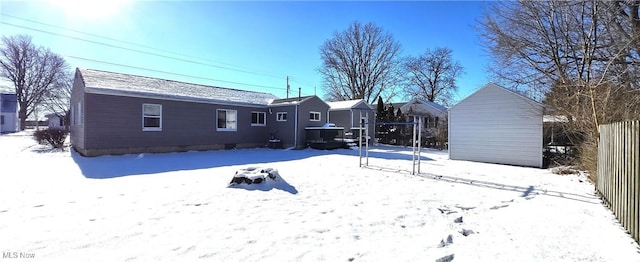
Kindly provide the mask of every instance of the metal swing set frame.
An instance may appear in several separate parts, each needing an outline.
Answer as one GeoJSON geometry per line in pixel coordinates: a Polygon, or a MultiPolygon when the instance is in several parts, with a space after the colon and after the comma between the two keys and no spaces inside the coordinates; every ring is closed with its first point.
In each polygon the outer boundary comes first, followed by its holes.
{"type": "MultiPolygon", "coordinates": [[[[420,174],[421,147],[422,127],[422,117],[418,115],[411,115],[413,118],[413,122],[373,122],[374,126],[381,125],[412,125],[413,129],[412,140],[412,168],[411,175],[415,175],[420,174]]],[[[369,167],[369,146],[370,136],[368,132],[369,128],[369,123],[361,120],[360,123],[360,130],[365,130],[365,132],[359,132],[359,167],[369,167]],[[364,157],[364,163],[362,162],[364,157]],[[365,142],[363,146],[363,141],[365,142]]],[[[364,119],[361,111],[360,115],[360,119],[364,119]]]]}

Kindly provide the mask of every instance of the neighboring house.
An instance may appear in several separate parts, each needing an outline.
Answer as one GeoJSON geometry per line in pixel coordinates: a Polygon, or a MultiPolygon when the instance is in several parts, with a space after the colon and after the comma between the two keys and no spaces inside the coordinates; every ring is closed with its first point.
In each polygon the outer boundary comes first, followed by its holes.
{"type": "Polygon", "coordinates": [[[269,138],[267,127],[268,104],[277,97],[271,94],[208,86],[154,78],[87,69],[76,69],[71,99],[71,143],[76,150],[85,156],[150,152],[161,152],[256,147],[265,146],[269,138]]]}
{"type": "Polygon", "coordinates": [[[544,105],[517,93],[495,84],[489,83],[455,105],[449,109],[449,158],[455,160],[463,160],[537,167],[543,167],[543,123],[544,105]]]}
{"type": "Polygon", "coordinates": [[[20,130],[19,126],[18,109],[17,97],[16,94],[8,94],[0,93],[0,133],[7,133],[16,132],[20,130]]]}
{"type": "Polygon", "coordinates": [[[270,139],[280,140],[284,148],[294,147],[298,149],[307,147],[305,127],[322,127],[327,121],[327,113],[330,106],[317,96],[306,96],[284,99],[275,99],[268,105],[269,111],[269,123],[268,130],[270,139]]]}
{"type": "Polygon", "coordinates": [[[47,118],[48,126],[49,129],[65,129],[64,116],[61,115],[56,113],[51,113],[44,116],[47,118]]]}
{"type": "Polygon", "coordinates": [[[77,69],[71,97],[71,143],[77,151],[86,156],[150,152],[158,152],[263,147],[272,141],[277,141],[287,147],[306,148],[305,127],[322,126],[326,121],[329,106],[316,96],[286,99],[278,99],[273,94],[209,86],[141,76],[86,69],[77,69]]]}
{"type": "Polygon", "coordinates": [[[400,108],[401,112],[409,117],[408,121],[414,121],[411,116],[420,116],[422,120],[422,137],[429,139],[435,139],[439,131],[443,129],[447,123],[446,121],[447,115],[447,108],[434,102],[417,98],[413,98],[408,102],[403,104],[400,108]]]}
{"type": "Polygon", "coordinates": [[[359,137],[361,128],[361,123],[365,123],[368,124],[368,133],[372,138],[375,133],[375,111],[365,102],[367,101],[360,99],[362,100],[354,100],[331,102],[328,103],[329,107],[328,114],[328,122],[333,123],[339,127],[344,127],[344,131],[347,137],[355,139],[359,137]]]}

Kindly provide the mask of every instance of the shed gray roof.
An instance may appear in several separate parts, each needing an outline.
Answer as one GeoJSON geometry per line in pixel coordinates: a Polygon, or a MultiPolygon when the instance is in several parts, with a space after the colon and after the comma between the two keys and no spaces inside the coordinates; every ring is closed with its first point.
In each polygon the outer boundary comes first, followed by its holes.
{"type": "Polygon", "coordinates": [[[272,94],[259,92],[195,84],[163,79],[112,72],[90,69],[76,69],[80,74],[84,84],[86,92],[93,93],[126,96],[134,96],[164,99],[181,100],[197,102],[212,103],[258,105],[267,105],[277,97],[272,94]]]}

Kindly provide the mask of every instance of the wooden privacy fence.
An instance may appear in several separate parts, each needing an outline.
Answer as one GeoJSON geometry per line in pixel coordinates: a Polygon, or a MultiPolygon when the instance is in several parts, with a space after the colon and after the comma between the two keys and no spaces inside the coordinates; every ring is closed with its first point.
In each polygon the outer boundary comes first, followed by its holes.
{"type": "Polygon", "coordinates": [[[640,226],[639,222],[640,212],[640,121],[628,121],[602,125],[600,127],[600,139],[598,147],[597,180],[596,184],[597,190],[605,202],[615,215],[622,225],[632,236],[636,242],[640,243],[640,226]]]}

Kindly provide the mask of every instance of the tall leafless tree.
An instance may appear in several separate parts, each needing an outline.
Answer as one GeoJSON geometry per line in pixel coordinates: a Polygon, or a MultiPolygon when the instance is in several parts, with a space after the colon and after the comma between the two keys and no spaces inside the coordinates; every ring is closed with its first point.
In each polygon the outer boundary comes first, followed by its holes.
{"type": "Polygon", "coordinates": [[[494,61],[492,69],[495,78],[513,86],[524,86],[544,94],[544,100],[557,114],[565,116],[567,120],[567,133],[578,134],[583,167],[593,171],[598,137],[598,125],[607,123],[637,118],[640,113],[640,79],[634,76],[639,72],[640,26],[638,8],[640,1],[603,1],[593,0],[571,1],[521,1],[493,2],[480,23],[480,32],[494,61]]]}
{"type": "Polygon", "coordinates": [[[402,67],[406,72],[405,79],[406,83],[405,93],[412,96],[416,96],[432,102],[437,102],[444,105],[449,105],[458,89],[456,80],[463,72],[463,66],[457,61],[453,61],[452,49],[440,47],[433,50],[427,49],[424,54],[416,57],[410,55],[403,60],[402,67]]]}
{"type": "MultiPolygon", "coordinates": [[[[323,64],[319,71],[323,77],[324,85],[328,99],[336,101],[358,99],[363,99],[371,103],[384,92],[391,92],[397,83],[398,77],[397,69],[400,46],[389,33],[385,33],[383,29],[371,23],[363,24],[356,21],[349,26],[345,31],[334,33],[333,37],[325,42],[320,49],[321,57],[323,64]]],[[[387,97],[392,94],[386,93],[387,97]]]]}
{"type": "Polygon", "coordinates": [[[64,71],[62,75],[52,84],[53,86],[44,96],[42,104],[46,109],[48,111],[56,114],[60,116],[64,119],[64,124],[68,130],[70,123],[70,101],[72,89],[73,81],[73,74],[69,71],[64,71]]]}
{"type": "Polygon", "coordinates": [[[66,63],[62,57],[45,48],[35,46],[32,42],[30,37],[26,35],[15,35],[17,36],[2,37],[2,41],[3,45],[0,49],[0,63],[1,75],[13,83],[17,97],[19,108],[20,127],[23,131],[26,126],[26,120],[43,101],[46,95],[52,93],[52,89],[56,87],[55,83],[65,76],[65,72],[68,67],[66,63]]]}

